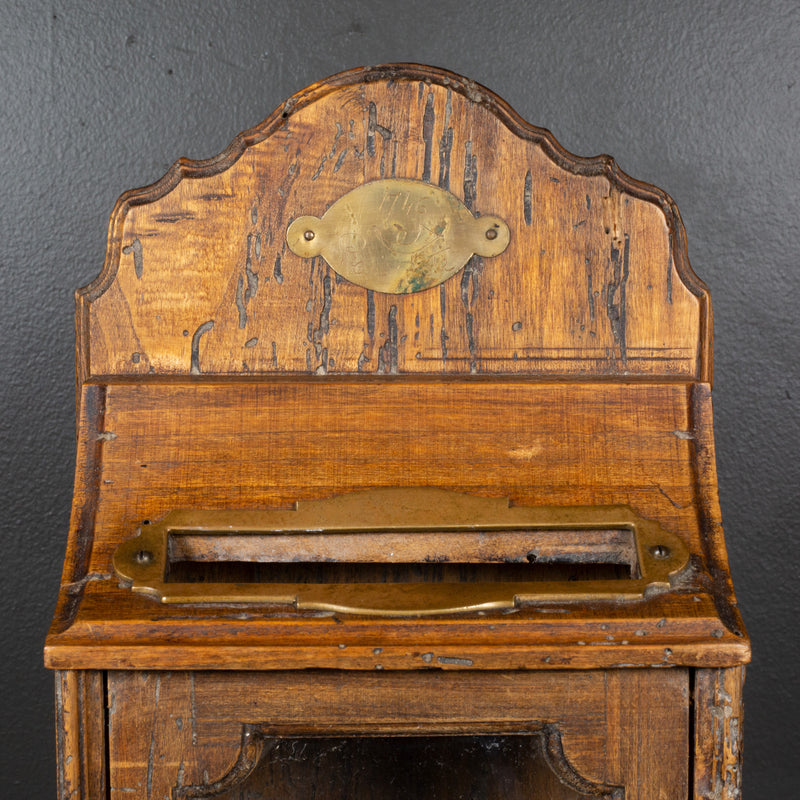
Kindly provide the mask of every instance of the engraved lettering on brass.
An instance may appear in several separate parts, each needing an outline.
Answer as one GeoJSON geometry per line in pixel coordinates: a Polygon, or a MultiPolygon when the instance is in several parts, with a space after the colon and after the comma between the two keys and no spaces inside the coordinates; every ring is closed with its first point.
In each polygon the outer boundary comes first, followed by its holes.
{"type": "Polygon", "coordinates": [[[405,179],[387,179],[367,183],[347,193],[334,203],[322,217],[301,216],[289,225],[286,236],[288,247],[296,254],[305,258],[321,255],[337,273],[355,284],[381,292],[400,294],[420,291],[438,285],[459,271],[474,254],[484,257],[497,256],[505,250],[510,240],[509,226],[497,216],[488,215],[475,218],[462,202],[448,191],[421,181],[405,179]]]}

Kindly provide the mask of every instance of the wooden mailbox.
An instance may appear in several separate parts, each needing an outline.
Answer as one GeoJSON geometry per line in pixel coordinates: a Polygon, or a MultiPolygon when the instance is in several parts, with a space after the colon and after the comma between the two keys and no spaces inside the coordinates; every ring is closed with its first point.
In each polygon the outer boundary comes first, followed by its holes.
{"type": "Polygon", "coordinates": [[[122,196],[111,218],[105,266],[97,280],[77,293],[78,450],[73,511],[62,585],[44,657],[56,674],[60,798],[521,798],[740,798],[741,688],[749,647],[729,578],[717,493],[711,407],[712,329],[709,293],[689,267],[681,217],[666,193],[624,175],[610,157],[575,158],[486,89],[451,73],[413,64],[348,71],[303,90],[210,161],[179,161],[160,182],[122,196]]]}

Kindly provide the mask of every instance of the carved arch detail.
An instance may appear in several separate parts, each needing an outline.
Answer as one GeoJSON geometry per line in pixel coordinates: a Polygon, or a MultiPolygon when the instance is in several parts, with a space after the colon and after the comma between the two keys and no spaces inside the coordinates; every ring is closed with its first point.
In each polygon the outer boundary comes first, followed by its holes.
{"type": "MultiPolygon", "coordinates": [[[[212,800],[226,796],[227,792],[242,787],[255,772],[276,742],[282,738],[293,738],[294,734],[282,733],[279,729],[266,725],[243,724],[241,742],[236,760],[229,771],[216,780],[205,784],[174,787],[172,791],[173,800],[212,800]]],[[[524,732],[516,725],[512,735],[530,737],[534,749],[538,748],[541,756],[555,777],[566,787],[573,790],[582,798],[599,798],[603,800],[625,800],[625,787],[589,781],[579,774],[565,755],[561,733],[557,725],[550,723],[531,723],[524,732]]],[[[314,736],[307,731],[298,738],[337,738],[341,735],[350,735],[362,738],[391,736],[391,728],[371,730],[349,729],[326,730],[324,736],[314,736]]],[[[412,735],[438,737],[449,735],[465,739],[472,734],[461,731],[457,732],[435,727],[423,733],[415,727],[412,735]]],[[[478,733],[485,734],[489,728],[482,724],[478,733]]],[[[409,735],[410,731],[400,731],[399,736],[409,735]]]]}

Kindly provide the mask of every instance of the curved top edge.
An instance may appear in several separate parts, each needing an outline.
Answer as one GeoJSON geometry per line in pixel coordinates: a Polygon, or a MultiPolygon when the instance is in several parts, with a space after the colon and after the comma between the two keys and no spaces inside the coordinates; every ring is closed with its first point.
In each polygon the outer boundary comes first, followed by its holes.
{"type": "Polygon", "coordinates": [[[712,334],[710,297],[707,287],[690,266],[684,226],[674,200],[664,191],[649,183],[632,178],[620,168],[614,158],[605,154],[588,157],[578,156],[565,149],[548,129],[536,126],[523,119],[508,103],[486,87],[446,69],[414,63],[394,63],[382,65],[357,67],[330,76],[295,93],[258,124],[236,135],[224,151],[208,159],[196,160],[180,157],[160,179],[146,186],[125,191],[117,200],[110,218],[104,264],[97,277],[76,291],[76,300],[80,306],[100,297],[113,281],[119,261],[123,223],[129,208],[156,201],[171,191],[185,178],[204,177],[220,173],[232,166],[248,148],[266,139],[296,112],[337,90],[360,83],[401,80],[420,81],[447,87],[461,94],[474,103],[485,106],[517,137],[538,143],[551,160],[566,171],[587,177],[604,175],[611,184],[635,197],[659,206],[667,222],[674,265],[680,279],[689,291],[701,300],[701,324],[700,381],[711,383],[712,365],[712,334]]]}

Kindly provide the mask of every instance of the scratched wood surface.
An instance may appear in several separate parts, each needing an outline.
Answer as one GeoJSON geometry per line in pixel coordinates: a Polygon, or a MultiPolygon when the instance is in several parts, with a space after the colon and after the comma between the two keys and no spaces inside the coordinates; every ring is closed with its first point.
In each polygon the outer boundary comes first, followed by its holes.
{"type": "Polygon", "coordinates": [[[106,759],[106,728],[104,674],[100,671],[86,670],[70,670],[55,672],[57,782],[58,800],[86,800],[106,797],[108,789],[108,763],[106,759]]]}
{"type": "Polygon", "coordinates": [[[423,652],[453,660],[447,667],[508,668],[521,665],[541,669],[666,663],[702,666],[738,665],[749,658],[749,648],[729,583],[717,505],[709,498],[713,457],[706,423],[708,392],[680,383],[594,384],[432,380],[412,382],[330,378],[269,382],[128,381],[86,387],[73,531],[56,619],[47,644],[47,663],[55,667],[111,667],[122,662],[134,668],[232,668],[333,666],[361,669],[424,669],[423,652]],[[628,505],[683,538],[693,554],[692,567],[669,594],[648,596],[638,603],[567,604],[557,615],[532,607],[487,618],[338,619],[282,607],[245,608],[229,614],[203,606],[163,606],[120,586],[111,566],[114,550],[144,523],[177,508],[246,508],[291,506],[294,502],[369,488],[420,485],[510,499],[528,505],[628,505]],[[704,453],[704,478],[697,479],[697,452],[704,453]],[[371,652],[376,645],[385,649],[379,660],[371,652]]]}
{"type": "Polygon", "coordinates": [[[695,679],[695,737],[694,788],[696,800],[741,800],[742,791],[743,688],[745,673],[745,667],[733,667],[724,669],[698,670],[695,679]]]}
{"type": "Polygon", "coordinates": [[[517,373],[539,375],[642,375],[710,379],[710,306],[706,289],[690,269],[678,211],[664,192],[626,177],[609,157],[582,159],[564,152],[547,131],[528,125],[492,93],[450,73],[412,66],[353,70],[298,94],[261,124],[236,139],[225,154],[205,162],[180,161],[158,184],[123,195],[111,220],[107,260],[99,278],[79,293],[79,378],[97,375],[296,373],[517,373]],[[321,257],[303,260],[286,248],[285,231],[291,220],[305,214],[319,216],[348,190],[384,176],[428,181],[451,191],[475,214],[499,214],[511,228],[511,244],[500,257],[471,259],[464,269],[439,287],[406,296],[367,291],[338,277],[321,257]]]}
{"type": "MultiPolygon", "coordinates": [[[[77,296],[78,450],[73,508],[61,589],[44,656],[56,677],[60,797],[251,798],[298,795],[371,797],[396,734],[413,735],[406,758],[480,760],[455,736],[500,736],[516,759],[530,743],[522,777],[511,778],[502,759],[491,765],[509,798],[522,786],[552,798],[681,798],[734,800],[740,796],[741,667],[751,656],[729,573],[717,493],[711,401],[711,308],[707,292],[688,264],[683,228],[675,205],[662,191],[627,177],[608,156],[585,160],[566,153],[547,131],[530,126],[490,92],[450,73],[409,64],[350,71],[308,88],[209,162],[180,161],[158,184],[123,195],[112,216],[104,271],[77,296]],[[303,611],[287,606],[164,605],[121,586],[111,561],[117,545],[173,509],[289,508],[295,502],[388,486],[427,486],[533,505],[625,505],[683,540],[691,553],[689,566],[668,588],[631,601],[537,604],[496,612],[398,619],[303,611]],[[511,228],[510,246],[498,257],[475,258],[441,286],[406,296],[369,291],[340,278],[321,258],[301,259],[285,246],[285,228],[300,215],[320,216],[342,195],[367,181],[406,177],[449,189],[476,215],[499,215],[511,228]],[[302,746],[316,748],[313,760],[293,757],[302,746]],[[351,765],[366,759],[375,771],[356,773],[351,765]]],[[[427,775],[428,796],[495,796],[490,785],[473,792],[467,769],[455,779],[427,775]]]]}
{"type": "MultiPolygon", "coordinates": [[[[353,658],[331,650],[329,623],[293,612],[309,649],[298,648],[289,625],[279,647],[258,645],[264,624],[280,626],[285,609],[247,616],[234,638],[216,629],[220,617],[199,607],[165,610],[119,586],[111,562],[115,546],[174,508],[264,508],[374,487],[430,486],[538,505],[623,504],[684,539],[692,554],[691,566],[668,594],[613,608],[570,607],[550,623],[523,608],[511,624],[503,653],[477,634],[470,660],[488,667],[550,667],[554,640],[569,648],[557,660],[561,667],[669,663],[708,667],[741,665],[750,655],[729,575],[716,488],[710,394],[710,304],[688,265],[680,220],[666,194],[625,177],[609,158],[579,159],[564,152],[545,130],[531,128],[494,95],[448,73],[405,65],[348,72],[307,89],[209,163],[180,162],[158,185],[123,196],[112,218],[107,263],[97,281],[78,294],[78,349],[82,403],[73,513],[61,594],[46,652],[47,664],[63,668],[109,667],[109,649],[95,640],[97,625],[130,666],[157,668],[172,660],[185,668],[283,663],[370,668],[367,652],[353,658]],[[501,257],[471,260],[461,275],[415,295],[383,295],[339,280],[319,258],[305,262],[284,248],[283,230],[297,214],[320,214],[345,191],[372,179],[392,175],[431,181],[455,192],[473,212],[500,214],[512,228],[511,244],[501,257]],[[594,619],[619,625],[614,647],[580,635],[579,624],[594,619]],[[650,637],[635,635],[662,618],[671,621],[650,637]]],[[[408,621],[381,620],[344,627],[389,645],[408,635],[408,621]]],[[[414,622],[437,646],[458,647],[438,620],[414,622]]],[[[422,666],[407,646],[387,651],[387,669],[422,666]]]]}
{"type": "Polygon", "coordinates": [[[391,769],[392,739],[360,746],[378,762],[364,766],[347,759],[340,744],[338,754],[317,742],[317,759],[297,757],[304,736],[427,736],[426,748],[440,760],[460,749],[451,737],[464,733],[492,735],[544,733],[550,745],[546,757],[536,758],[536,744],[527,745],[532,760],[521,765],[524,777],[504,786],[519,793],[503,794],[504,783],[482,785],[487,773],[494,765],[501,777],[503,764],[480,758],[481,769],[454,775],[448,766],[416,789],[433,797],[552,797],[561,800],[584,797],[622,798],[642,800],[688,795],[689,686],[688,671],[678,669],[667,671],[577,672],[557,674],[514,672],[495,674],[472,672],[457,676],[436,672],[397,674],[389,681],[377,673],[275,672],[267,682],[258,673],[145,673],[109,672],[109,743],[111,791],[133,798],[175,796],[229,798],[376,797],[375,784],[364,783],[361,770],[391,769]],[[266,737],[261,751],[242,741],[244,726],[266,737]],[[243,749],[250,748],[249,764],[239,761],[243,749]],[[232,772],[237,781],[222,781],[232,772]]]}

